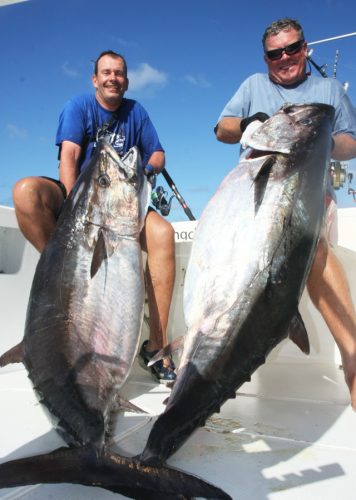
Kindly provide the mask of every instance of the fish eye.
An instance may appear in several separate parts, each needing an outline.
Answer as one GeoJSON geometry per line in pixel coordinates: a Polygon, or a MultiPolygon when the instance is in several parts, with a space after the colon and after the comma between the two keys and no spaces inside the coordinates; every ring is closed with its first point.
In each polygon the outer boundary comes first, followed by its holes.
{"type": "Polygon", "coordinates": [[[304,118],[300,120],[299,123],[303,125],[308,126],[312,125],[313,122],[311,118],[304,118]]]}
{"type": "Polygon", "coordinates": [[[106,174],[100,174],[97,180],[98,183],[100,187],[105,188],[110,186],[111,182],[109,176],[106,174]]]}

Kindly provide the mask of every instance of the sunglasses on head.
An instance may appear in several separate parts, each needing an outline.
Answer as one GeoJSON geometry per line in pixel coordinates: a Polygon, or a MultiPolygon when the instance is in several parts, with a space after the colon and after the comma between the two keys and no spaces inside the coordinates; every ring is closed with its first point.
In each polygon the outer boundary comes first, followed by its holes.
{"type": "Polygon", "coordinates": [[[287,55],[292,55],[297,53],[302,49],[304,42],[302,38],[301,40],[300,40],[289,45],[283,48],[281,48],[265,51],[266,56],[272,61],[277,60],[281,58],[284,51],[287,55]]]}

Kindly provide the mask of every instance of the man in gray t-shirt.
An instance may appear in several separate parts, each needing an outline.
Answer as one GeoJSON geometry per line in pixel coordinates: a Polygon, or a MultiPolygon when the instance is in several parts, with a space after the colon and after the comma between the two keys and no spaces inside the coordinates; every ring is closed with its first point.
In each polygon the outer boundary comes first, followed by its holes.
{"type": "MultiPolygon", "coordinates": [[[[262,40],[264,52],[264,59],[268,68],[268,74],[256,74],[244,81],[222,112],[214,130],[219,141],[230,144],[239,143],[243,133],[252,122],[263,121],[273,114],[285,103],[298,104],[320,102],[334,106],[336,111],[333,126],[333,143],[332,156],[335,160],[342,161],[356,157],[356,111],[341,84],[335,80],[311,76],[307,74],[307,47],[302,28],[298,22],[292,19],[282,19],[273,23],[266,29],[262,40]]],[[[356,315],[343,269],[326,238],[321,236],[307,282],[308,292],[313,302],[324,318],[340,350],[346,382],[350,390],[352,406],[356,411],[356,315]]]]}

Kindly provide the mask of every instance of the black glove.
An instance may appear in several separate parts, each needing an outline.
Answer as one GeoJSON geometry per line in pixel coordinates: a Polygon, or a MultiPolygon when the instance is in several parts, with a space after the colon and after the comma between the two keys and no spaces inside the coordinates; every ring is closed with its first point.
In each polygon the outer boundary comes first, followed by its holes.
{"type": "Polygon", "coordinates": [[[335,147],[335,141],[333,137],[331,137],[331,153],[332,153],[335,147]]]}
{"type": "Polygon", "coordinates": [[[241,120],[240,125],[240,129],[242,133],[244,132],[248,125],[252,122],[256,120],[263,122],[267,120],[269,117],[269,115],[263,112],[258,112],[248,117],[247,117],[241,120]]]}
{"type": "Polygon", "coordinates": [[[148,163],[144,169],[144,174],[146,175],[148,182],[150,182],[153,190],[156,184],[156,175],[154,171],[154,167],[150,164],[148,163]]]}

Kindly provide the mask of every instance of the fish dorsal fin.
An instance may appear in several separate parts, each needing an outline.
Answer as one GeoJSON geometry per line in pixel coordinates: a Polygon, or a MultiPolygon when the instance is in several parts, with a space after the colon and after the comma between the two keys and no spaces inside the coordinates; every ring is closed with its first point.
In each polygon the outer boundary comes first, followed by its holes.
{"type": "Polygon", "coordinates": [[[102,263],[108,258],[108,254],[104,234],[104,232],[100,229],[93,253],[92,262],[91,264],[90,275],[92,279],[95,276],[99,269],[102,263]]]}
{"type": "Polygon", "coordinates": [[[307,332],[302,318],[298,310],[293,318],[288,329],[288,335],[291,340],[300,348],[303,353],[308,354],[310,353],[310,346],[307,332]]]}

